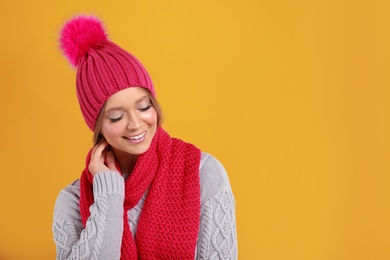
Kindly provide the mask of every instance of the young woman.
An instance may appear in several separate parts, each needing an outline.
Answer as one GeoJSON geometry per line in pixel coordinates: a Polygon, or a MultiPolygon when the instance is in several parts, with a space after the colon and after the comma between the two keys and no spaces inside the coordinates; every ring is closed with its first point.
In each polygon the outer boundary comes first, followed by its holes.
{"type": "Polygon", "coordinates": [[[67,22],[61,32],[60,44],[64,54],[77,69],[76,84],[77,95],[83,116],[88,126],[94,133],[94,146],[87,155],[86,165],[79,179],[63,189],[58,196],[54,211],[53,232],[57,253],[57,259],[197,259],[237,259],[237,241],[235,219],[235,203],[227,175],[223,167],[214,157],[201,151],[193,145],[172,137],[161,127],[162,112],[156,99],[152,82],[146,70],[135,57],[108,39],[100,21],[93,16],[78,16],[67,22]]]}

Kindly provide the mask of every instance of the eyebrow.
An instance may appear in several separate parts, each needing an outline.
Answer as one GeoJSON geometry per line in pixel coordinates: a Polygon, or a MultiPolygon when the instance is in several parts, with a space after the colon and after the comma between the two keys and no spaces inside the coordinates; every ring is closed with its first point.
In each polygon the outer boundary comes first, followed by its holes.
{"type": "MultiPolygon", "coordinates": [[[[105,113],[110,111],[121,110],[126,110],[126,107],[122,106],[118,106],[116,107],[112,107],[108,109],[107,109],[104,111],[105,113]]],[[[149,96],[148,95],[144,95],[144,96],[140,98],[137,100],[136,100],[135,104],[137,104],[146,99],[149,99],[149,96]]]]}

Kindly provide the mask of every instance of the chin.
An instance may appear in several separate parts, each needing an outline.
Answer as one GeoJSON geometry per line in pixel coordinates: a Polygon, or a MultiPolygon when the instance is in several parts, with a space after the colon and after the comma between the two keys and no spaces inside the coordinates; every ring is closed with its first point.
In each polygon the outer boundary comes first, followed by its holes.
{"type": "Polygon", "coordinates": [[[129,149],[122,149],[124,150],[120,149],[120,150],[129,154],[136,155],[140,155],[146,152],[150,147],[150,142],[149,144],[145,144],[141,146],[129,149]]]}

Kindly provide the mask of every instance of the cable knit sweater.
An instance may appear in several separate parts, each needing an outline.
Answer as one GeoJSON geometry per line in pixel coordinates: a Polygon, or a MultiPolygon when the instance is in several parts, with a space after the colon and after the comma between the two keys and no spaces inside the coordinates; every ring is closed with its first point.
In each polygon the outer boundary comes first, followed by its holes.
{"type": "MultiPolygon", "coordinates": [[[[94,178],[93,187],[95,202],[90,208],[91,214],[84,229],[80,215],[79,206],[80,187],[78,180],[68,186],[59,193],[54,210],[53,232],[57,253],[57,259],[88,259],[111,260],[120,259],[121,238],[123,230],[124,179],[116,172],[109,171],[96,174],[94,178]]],[[[224,168],[215,158],[206,153],[202,153],[200,164],[200,181],[201,203],[200,228],[195,255],[195,259],[237,259],[237,243],[235,213],[235,203],[228,178],[224,168]]],[[[135,207],[127,212],[133,237],[137,235],[137,225],[147,193],[143,197],[135,207]]]]}

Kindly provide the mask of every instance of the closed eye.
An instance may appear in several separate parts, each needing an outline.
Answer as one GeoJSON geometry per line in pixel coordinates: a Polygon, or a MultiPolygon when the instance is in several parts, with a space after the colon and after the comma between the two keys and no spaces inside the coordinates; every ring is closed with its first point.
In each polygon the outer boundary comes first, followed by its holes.
{"type": "Polygon", "coordinates": [[[113,118],[109,118],[110,120],[110,122],[117,122],[122,119],[124,115],[119,116],[121,117],[113,118]]]}
{"type": "Polygon", "coordinates": [[[142,112],[149,110],[152,106],[151,105],[147,105],[149,106],[142,108],[137,109],[142,112]]]}

